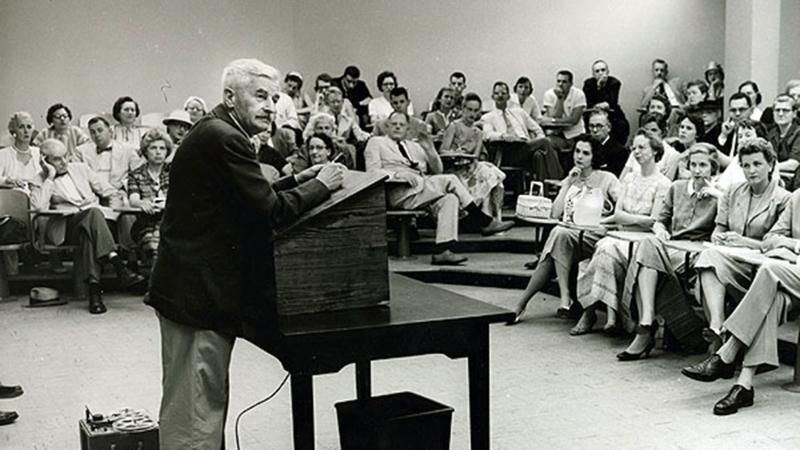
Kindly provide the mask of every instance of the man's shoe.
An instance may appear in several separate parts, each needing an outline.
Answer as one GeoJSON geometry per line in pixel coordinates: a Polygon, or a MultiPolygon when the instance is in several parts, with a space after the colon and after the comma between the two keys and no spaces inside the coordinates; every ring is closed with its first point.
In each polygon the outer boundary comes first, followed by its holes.
{"type": "Polygon", "coordinates": [[[692,379],[704,382],[709,382],[714,381],[720,378],[730,379],[734,377],[735,364],[726,364],[717,353],[698,363],[681,369],[682,374],[692,379]]]}
{"type": "Polygon", "coordinates": [[[17,397],[21,396],[24,392],[21,386],[17,385],[13,386],[7,386],[0,384],[0,398],[4,399],[8,399],[17,397]]]}
{"type": "Polygon", "coordinates": [[[3,425],[7,425],[12,423],[18,418],[18,414],[14,411],[0,411],[0,426],[3,425]]]}
{"type": "Polygon", "coordinates": [[[140,294],[147,290],[147,282],[146,278],[132,271],[126,267],[125,267],[118,271],[119,280],[122,287],[133,293],[140,294]]]}
{"type": "Polygon", "coordinates": [[[89,292],[89,312],[92,314],[101,314],[106,313],[107,309],[102,300],[102,296],[100,292],[89,292]]]}
{"type": "Polygon", "coordinates": [[[432,255],[431,260],[431,264],[436,265],[458,265],[468,260],[468,257],[461,255],[456,254],[449,250],[445,250],[445,251],[438,254],[432,255]]]}
{"type": "Polygon", "coordinates": [[[490,223],[486,226],[481,228],[482,235],[487,236],[503,232],[508,230],[514,226],[514,222],[510,221],[502,221],[495,219],[490,223]]]}
{"type": "Polygon", "coordinates": [[[754,388],[749,389],[749,390],[738,384],[734,385],[726,396],[715,404],[713,411],[715,415],[728,415],[736,413],[739,408],[752,406],[754,403],[754,388]]]}

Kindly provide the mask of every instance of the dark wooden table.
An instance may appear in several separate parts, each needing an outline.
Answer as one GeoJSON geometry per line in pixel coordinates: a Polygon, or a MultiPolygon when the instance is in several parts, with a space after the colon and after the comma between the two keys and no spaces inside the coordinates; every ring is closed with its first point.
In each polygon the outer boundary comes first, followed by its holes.
{"type": "Polygon", "coordinates": [[[466,297],[395,274],[390,274],[391,305],[355,310],[280,317],[279,338],[260,336],[252,330],[246,333],[248,340],[278,358],[291,376],[291,386],[294,446],[296,450],[314,449],[314,421],[313,376],[337,372],[350,363],[356,364],[356,398],[363,399],[371,397],[371,361],[383,359],[440,353],[452,358],[468,358],[471,446],[473,450],[490,449],[489,419],[489,324],[513,319],[513,312],[466,297]]]}

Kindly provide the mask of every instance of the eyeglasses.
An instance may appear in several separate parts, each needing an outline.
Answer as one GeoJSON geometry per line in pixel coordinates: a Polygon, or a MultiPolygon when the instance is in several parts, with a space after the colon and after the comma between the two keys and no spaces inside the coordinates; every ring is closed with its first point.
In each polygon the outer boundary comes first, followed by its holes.
{"type": "Polygon", "coordinates": [[[69,115],[65,114],[59,114],[57,115],[53,115],[52,117],[53,119],[64,120],[68,120],[70,119],[69,115]]]}
{"type": "Polygon", "coordinates": [[[773,108],[774,113],[777,114],[788,114],[792,112],[793,110],[790,108],[773,108]]]}
{"type": "Polygon", "coordinates": [[[605,128],[605,125],[603,124],[589,124],[588,127],[590,129],[598,129],[605,128]]]}

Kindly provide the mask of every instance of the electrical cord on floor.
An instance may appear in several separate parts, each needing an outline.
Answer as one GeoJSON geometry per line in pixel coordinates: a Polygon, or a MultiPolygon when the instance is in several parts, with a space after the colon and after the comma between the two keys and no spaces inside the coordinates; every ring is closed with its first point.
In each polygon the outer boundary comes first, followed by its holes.
{"type": "Polygon", "coordinates": [[[246,408],[237,415],[235,422],[235,438],[236,446],[237,450],[241,450],[240,448],[239,433],[239,423],[240,419],[244,414],[257,407],[265,403],[273,398],[281,390],[288,380],[290,375],[289,376],[288,372],[283,380],[271,394],[246,408]]]}

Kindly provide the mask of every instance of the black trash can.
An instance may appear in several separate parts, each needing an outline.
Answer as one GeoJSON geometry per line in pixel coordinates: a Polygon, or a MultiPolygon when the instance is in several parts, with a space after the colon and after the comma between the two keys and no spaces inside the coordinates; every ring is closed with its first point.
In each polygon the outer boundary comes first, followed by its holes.
{"type": "Polygon", "coordinates": [[[341,450],[449,450],[453,408],[410,392],[401,392],[372,398],[336,403],[341,450]]]}

